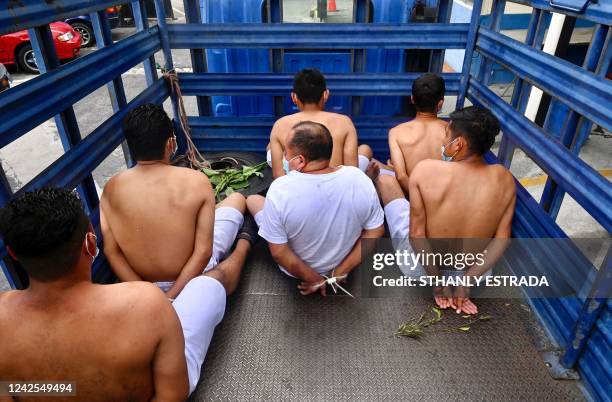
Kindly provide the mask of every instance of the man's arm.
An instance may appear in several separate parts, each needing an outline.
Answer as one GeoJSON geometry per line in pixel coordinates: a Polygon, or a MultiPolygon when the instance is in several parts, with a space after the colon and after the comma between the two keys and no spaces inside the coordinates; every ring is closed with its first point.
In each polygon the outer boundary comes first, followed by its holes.
{"type": "MultiPolygon", "coordinates": [[[[422,181],[427,179],[423,173],[423,167],[416,166],[409,180],[410,208],[410,221],[409,240],[413,250],[422,250],[427,253],[431,252],[431,246],[427,237],[426,226],[427,222],[425,205],[421,194],[420,185],[422,181]]],[[[423,265],[429,276],[439,275],[439,270],[437,266],[433,265],[423,265]]]]}
{"type": "Polygon", "coordinates": [[[397,140],[397,133],[395,129],[391,129],[389,133],[389,144],[391,160],[395,173],[397,179],[405,195],[408,196],[409,194],[409,176],[406,169],[403,153],[402,152],[398,141],[397,140]]]}
{"type": "Polygon", "coordinates": [[[103,235],[104,253],[113,271],[121,281],[125,282],[132,281],[143,281],[142,277],[136,273],[130,265],[117,242],[107,219],[106,212],[110,210],[107,199],[103,192],[100,203],[100,221],[102,233],[103,235]]]}
{"type": "Polygon", "coordinates": [[[481,276],[492,268],[502,256],[509,243],[509,239],[511,236],[511,226],[515,208],[516,200],[516,193],[514,191],[510,202],[506,208],[498,225],[494,238],[490,241],[485,250],[488,252],[483,257],[484,263],[480,265],[473,265],[466,271],[466,276],[481,276]]]}
{"type": "MultiPolygon", "coordinates": [[[[338,266],[334,272],[335,276],[340,276],[347,275],[362,262],[362,254],[368,254],[372,251],[368,248],[362,250],[363,243],[362,240],[367,239],[378,239],[384,235],[384,224],[379,227],[368,230],[363,230],[360,238],[359,238],[350,252],[338,266]]],[[[373,241],[365,243],[366,247],[371,246],[375,243],[373,241]]]]}
{"type": "Polygon", "coordinates": [[[273,178],[277,178],[285,175],[286,174],[283,167],[283,145],[280,141],[281,128],[277,120],[271,131],[270,142],[271,157],[273,178]]]}
{"type": "Polygon", "coordinates": [[[309,283],[315,284],[325,280],[322,276],[315,271],[295,254],[288,245],[288,243],[279,244],[269,243],[269,248],[272,256],[275,261],[276,262],[297,278],[309,283]]]}
{"type": "Polygon", "coordinates": [[[196,230],[194,242],[194,249],[191,256],[183,267],[173,286],[166,292],[167,297],[171,299],[175,298],[190,280],[202,274],[212,255],[215,206],[215,200],[213,191],[209,180],[203,174],[199,183],[193,186],[194,189],[201,189],[202,193],[202,202],[197,217],[196,230]]]}
{"type": "Polygon", "coordinates": [[[160,330],[160,339],[152,363],[154,387],[154,402],[186,401],[189,393],[189,384],[185,353],[184,338],[180,322],[174,309],[168,301],[161,297],[155,297],[154,312],[150,318],[160,330]]]}
{"type": "Polygon", "coordinates": [[[348,166],[353,166],[358,167],[358,141],[356,129],[353,123],[350,118],[346,117],[348,125],[348,130],[346,138],[344,143],[343,154],[343,165],[348,166]]]}

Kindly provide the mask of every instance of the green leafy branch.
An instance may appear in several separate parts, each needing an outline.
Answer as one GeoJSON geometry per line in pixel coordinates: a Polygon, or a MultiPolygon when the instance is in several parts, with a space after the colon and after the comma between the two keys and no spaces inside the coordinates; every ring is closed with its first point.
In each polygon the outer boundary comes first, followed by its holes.
{"type": "MultiPolygon", "coordinates": [[[[431,310],[435,315],[429,319],[425,319],[427,312],[422,313],[418,319],[406,322],[400,325],[394,335],[398,337],[420,338],[424,333],[424,329],[443,320],[443,311],[436,307],[432,307],[431,310]]],[[[457,328],[444,328],[443,331],[448,333],[457,332],[468,332],[473,325],[481,321],[487,321],[493,318],[491,315],[483,315],[477,316],[466,315],[462,316],[465,319],[472,318],[468,321],[457,328]]]]}
{"type": "Polygon", "coordinates": [[[428,320],[424,320],[425,316],[427,312],[422,313],[418,320],[414,320],[401,324],[395,334],[396,337],[404,337],[417,338],[423,335],[425,328],[434,324],[442,320],[443,313],[440,309],[436,307],[432,307],[431,310],[434,314],[434,316],[428,320]]]}
{"type": "Polygon", "coordinates": [[[262,171],[267,164],[267,162],[263,162],[256,165],[250,166],[242,166],[242,169],[229,168],[223,169],[218,169],[202,168],[201,170],[209,179],[215,191],[215,196],[217,199],[222,192],[227,196],[238,190],[248,188],[249,186],[249,179],[254,176],[259,177],[263,177],[262,171]]]}

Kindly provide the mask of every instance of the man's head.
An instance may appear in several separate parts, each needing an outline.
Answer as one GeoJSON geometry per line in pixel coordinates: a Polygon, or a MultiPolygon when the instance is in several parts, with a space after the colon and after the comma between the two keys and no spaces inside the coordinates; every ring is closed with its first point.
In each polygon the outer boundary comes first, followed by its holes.
{"type": "Polygon", "coordinates": [[[332,155],[333,141],[329,130],[322,124],[310,121],[304,121],[298,123],[292,127],[290,134],[286,138],[285,151],[285,156],[288,161],[291,170],[302,171],[306,165],[312,162],[323,162],[324,166],[326,161],[328,165],[332,155]]]}
{"type": "Polygon", "coordinates": [[[91,264],[97,249],[95,236],[91,230],[89,220],[84,212],[82,203],[74,192],[64,189],[50,188],[27,193],[20,197],[10,201],[8,205],[0,210],[0,235],[4,241],[11,256],[19,261],[32,279],[42,282],[50,282],[69,275],[73,272],[83,257],[91,264]]]}
{"type": "Polygon", "coordinates": [[[161,105],[150,104],[146,104],[138,107],[129,112],[123,122],[123,129],[130,149],[133,153],[137,161],[155,161],[162,160],[169,161],[176,150],[177,143],[171,121],[161,105]]]}
{"type": "Polygon", "coordinates": [[[326,82],[324,77],[320,71],[314,68],[310,69],[303,69],[294,76],[293,89],[291,96],[294,103],[301,109],[306,105],[315,105],[322,110],[329,96],[329,92],[326,87],[326,82]]]}
{"type": "Polygon", "coordinates": [[[445,88],[445,83],[443,79],[436,74],[426,73],[421,76],[414,81],[412,87],[412,95],[411,97],[417,111],[423,113],[438,113],[441,109],[444,102],[445,88]]]}
{"type": "Polygon", "coordinates": [[[499,134],[500,128],[499,121],[489,110],[480,108],[474,106],[470,106],[456,111],[450,114],[450,122],[447,128],[447,142],[444,148],[443,154],[447,157],[464,157],[472,155],[482,156],[489,150],[495,141],[495,137],[499,134]]]}

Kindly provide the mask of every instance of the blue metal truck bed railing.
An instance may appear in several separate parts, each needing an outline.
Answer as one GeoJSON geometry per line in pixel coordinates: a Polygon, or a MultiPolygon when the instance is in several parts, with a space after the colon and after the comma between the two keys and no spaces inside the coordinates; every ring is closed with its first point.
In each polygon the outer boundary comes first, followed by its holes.
{"type": "MultiPolygon", "coordinates": [[[[191,49],[193,73],[179,73],[183,95],[197,97],[199,116],[189,116],[195,142],[200,150],[264,150],[275,116],[210,117],[209,95],[285,95],[290,91],[291,76],[277,67],[281,49],[352,49],[355,61],[352,73],[328,75],[328,86],[334,95],[351,96],[354,105],[359,103],[359,96],[407,96],[416,73],[365,73],[363,67],[368,51],[384,49],[434,49],[429,69],[441,74],[444,49],[466,49],[462,73],[444,73],[448,95],[457,95],[458,107],[466,100],[489,108],[500,120],[503,134],[498,155],[487,154],[488,162],[511,165],[515,149],[521,149],[549,176],[540,204],[517,182],[518,196],[513,228],[514,237],[563,238],[567,236],[555,221],[564,195],[568,194],[610,233],[612,229],[612,184],[577,156],[594,123],[612,131],[612,84],[605,78],[610,70],[612,1],[583,1],[579,12],[556,7],[557,2],[546,0],[517,0],[513,1],[533,8],[524,44],[499,34],[506,0],[494,0],[486,25],[481,25],[482,0],[475,0],[470,24],[449,24],[452,0],[438,0],[438,23],[366,23],[367,0],[355,0],[356,24],[281,24],[280,0],[267,0],[271,24],[201,24],[199,0],[184,0],[187,24],[166,24],[162,0],[156,0],[158,25],[149,29],[143,1],[23,0],[0,7],[0,34],[29,29],[43,74],[0,95],[0,148],[7,145],[50,118],[55,117],[65,154],[15,193],[4,178],[0,191],[0,206],[25,191],[52,185],[78,189],[99,235],[98,197],[90,172],[124,141],[120,121],[131,108],[147,102],[161,103],[171,97],[176,121],[177,101],[164,80],[157,77],[154,55],[163,50],[166,70],[173,69],[171,49],[191,49]],[[597,24],[582,68],[540,51],[550,12],[560,13],[597,24]],[[65,65],[58,65],[47,24],[81,14],[90,14],[100,50],[65,65]],[[208,73],[204,49],[230,49],[234,48],[269,49],[275,64],[270,73],[208,73]],[[81,134],[71,105],[106,84],[115,113],[84,139],[81,134]],[[127,3],[131,4],[138,33],[113,44],[104,8],[127,3]],[[538,87],[554,99],[542,128],[523,116],[531,88],[538,87]],[[499,63],[517,79],[509,104],[488,87],[493,63],[499,63]],[[142,62],[148,88],[127,104],[120,75],[142,62]],[[471,67],[475,55],[484,60],[475,70],[471,67]]],[[[558,274],[568,283],[586,283],[590,288],[579,297],[527,299],[554,340],[564,351],[561,363],[579,370],[591,398],[608,401],[612,391],[610,300],[600,298],[598,291],[612,282],[609,257],[598,272],[576,246],[553,252],[575,263],[576,269],[558,274]]],[[[402,119],[382,116],[354,116],[361,141],[371,144],[379,156],[387,151],[386,131],[402,119]]],[[[4,246],[0,244],[3,267],[12,287],[26,287],[27,281],[18,266],[9,262],[4,246]]],[[[94,263],[94,279],[102,283],[114,280],[103,255],[94,263]]],[[[530,273],[539,270],[521,260],[505,261],[514,272],[530,273]]],[[[124,148],[129,165],[129,149],[124,148]]]]}

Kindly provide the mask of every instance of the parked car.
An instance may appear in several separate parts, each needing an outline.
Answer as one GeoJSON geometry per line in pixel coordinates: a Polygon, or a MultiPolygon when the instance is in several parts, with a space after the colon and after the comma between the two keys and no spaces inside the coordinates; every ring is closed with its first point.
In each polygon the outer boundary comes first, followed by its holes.
{"type": "MultiPolygon", "coordinates": [[[[26,72],[34,74],[39,73],[33,49],[31,45],[28,31],[24,30],[0,36],[0,63],[8,66],[17,64],[19,68],[26,72]]],[[[70,25],[63,22],[55,22],[50,24],[50,28],[55,42],[57,55],[60,61],[68,60],[76,57],[79,53],[81,45],[81,36],[70,25]]]]}
{"type": "MultiPolygon", "coordinates": [[[[64,21],[72,26],[72,28],[80,34],[82,41],[82,47],[84,48],[93,46],[96,42],[91,19],[89,15],[80,15],[64,20],[64,21]]],[[[106,9],[107,16],[111,29],[113,29],[119,26],[119,12],[122,6],[118,6],[110,7],[106,9]]]]}

